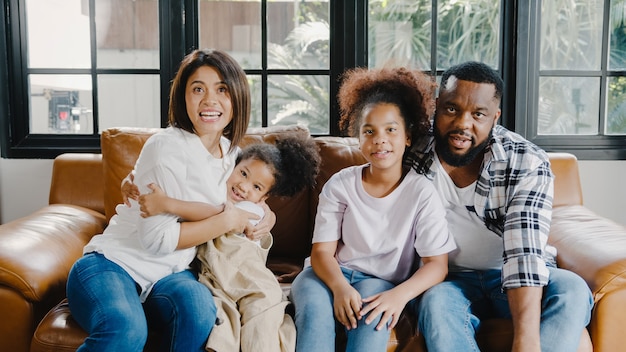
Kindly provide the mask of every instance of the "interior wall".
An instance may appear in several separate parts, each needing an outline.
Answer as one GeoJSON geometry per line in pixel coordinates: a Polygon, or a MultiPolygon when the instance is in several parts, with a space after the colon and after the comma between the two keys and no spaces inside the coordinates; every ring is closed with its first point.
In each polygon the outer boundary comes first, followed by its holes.
{"type": "MultiPolygon", "coordinates": [[[[48,198],[52,168],[52,160],[14,159],[0,159],[0,223],[5,223],[30,214],[48,203],[48,198]]],[[[626,226],[626,161],[588,161],[584,160],[579,162],[584,204],[593,211],[626,226]]]]}

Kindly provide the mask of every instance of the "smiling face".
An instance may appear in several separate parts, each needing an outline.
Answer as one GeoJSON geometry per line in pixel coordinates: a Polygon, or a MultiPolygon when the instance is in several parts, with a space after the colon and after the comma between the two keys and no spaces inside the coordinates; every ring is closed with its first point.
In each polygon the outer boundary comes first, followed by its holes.
{"type": "Polygon", "coordinates": [[[274,184],[275,180],[273,170],[265,163],[257,159],[249,158],[240,161],[235,167],[227,181],[227,196],[230,201],[237,202],[246,200],[256,203],[266,199],[268,193],[274,184]]]}
{"type": "Polygon", "coordinates": [[[489,141],[492,130],[500,116],[499,101],[495,96],[495,86],[490,84],[459,80],[452,76],[448,80],[445,89],[442,89],[437,100],[437,106],[434,126],[435,130],[436,148],[438,155],[443,161],[452,166],[459,167],[470,164],[477,156],[481,155],[489,141]]]}
{"type": "Polygon", "coordinates": [[[373,169],[385,169],[397,167],[401,170],[403,155],[406,147],[410,145],[410,139],[399,109],[396,105],[387,103],[379,103],[367,107],[363,109],[363,116],[360,122],[359,131],[359,148],[373,169]]]}
{"type": "Polygon", "coordinates": [[[200,136],[211,135],[217,136],[221,135],[226,126],[230,123],[233,117],[233,112],[232,103],[228,87],[215,68],[208,66],[200,66],[188,79],[185,90],[185,100],[187,113],[194,127],[195,132],[200,136]]]}

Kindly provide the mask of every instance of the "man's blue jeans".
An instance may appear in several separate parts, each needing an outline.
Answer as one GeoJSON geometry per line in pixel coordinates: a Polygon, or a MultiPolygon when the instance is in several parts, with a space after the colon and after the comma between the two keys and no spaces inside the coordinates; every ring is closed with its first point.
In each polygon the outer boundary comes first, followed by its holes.
{"type": "MultiPolygon", "coordinates": [[[[365,317],[360,320],[356,329],[347,330],[335,320],[333,305],[333,295],[329,288],[317,277],[312,268],[308,266],[297,276],[292,285],[291,292],[291,297],[295,310],[295,323],[297,331],[296,346],[296,351],[300,352],[317,351],[335,351],[335,345],[336,329],[345,331],[347,338],[346,351],[354,352],[371,351],[385,351],[390,334],[386,327],[378,331],[374,329],[379,321],[375,319],[370,325],[365,324],[365,317]]],[[[342,271],[346,279],[360,294],[364,298],[390,289],[396,286],[393,283],[368,275],[342,267],[342,271]]]]}
{"type": "Polygon", "coordinates": [[[210,332],[216,320],[216,307],[209,289],[197,281],[197,278],[190,270],[172,274],[158,281],[144,304],[140,302],[137,284],[124,269],[97,253],[89,253],[79,259],[72,268],[68,278],[67,293],[70,309],[75,320],[88,332],[89,336],[77,351],[142,351],[148,336],[148,328],[153,329],[164,340],[158,345],[165,351],[203,351],[210,332]]]}
{"type": "MultiPolygon", "coordinates": [[[[427,290],[412,308],[417,311],[419,331],[424,335],[428,351],[479,351],[474,335],[480,328],[481,320],[489,318],[511,318],[507,297],[501,290],[501,271],[497,270],[450,273],[445,281],[427,290]]],[[[593,302],[590,290],[584,280],[572,272],[550,267],[550,280],[543,293],[540,333],[542,351],[576,351],[580,341],[581,333],[590,320],[593,302]]]]}

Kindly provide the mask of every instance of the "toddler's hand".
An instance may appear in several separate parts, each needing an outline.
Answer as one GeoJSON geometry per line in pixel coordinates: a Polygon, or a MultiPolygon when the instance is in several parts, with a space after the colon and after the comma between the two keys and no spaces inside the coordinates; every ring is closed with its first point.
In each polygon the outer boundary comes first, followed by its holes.
{"type": "Polygon", "coordinates": [[[158,185],[152,183],[147,186],[153,192],[145,194],[139,196],[138,201],[140,206],[141,216],[145,218],[148,217],[168,212],[166,208],[168,197],[158,185]]]}

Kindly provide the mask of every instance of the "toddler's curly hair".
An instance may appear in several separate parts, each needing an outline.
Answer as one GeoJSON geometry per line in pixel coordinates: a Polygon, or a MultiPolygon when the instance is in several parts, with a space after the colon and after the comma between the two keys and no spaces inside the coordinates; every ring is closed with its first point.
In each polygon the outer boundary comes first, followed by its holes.
{"type": "Polygon", "coordinates": [[[244,148],[242,152],[237,159],[237,164],[242,160],[251,158],[262,161],[269,166],[272,171],[275,178],[275,182],[269,191],[267,195],[283,197],[291,197],[308,187],[313,187],[320,168],[321,158],[318,147],[314,140],[309,136],[293,135],[277,138],[274,144],[266,143],[253,144],[244,148]]]}
{"type": "Polygon", "coordinates": [[[376,69],[358,68],[347,71],[342,76],[343,80],[338,95],[339,106],[341,115],[339,123],[341,130],[354,137],[358,136],[360,123],[363,117],[363,110],[372,104],[387,103],[397,106],[405,122],[405,127],[413,140],[427,135],[431,125],[431,118],[435,109],[435,96],[436,82],[429,76],[419,71],[400,67],[376,69]]]}

